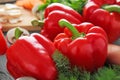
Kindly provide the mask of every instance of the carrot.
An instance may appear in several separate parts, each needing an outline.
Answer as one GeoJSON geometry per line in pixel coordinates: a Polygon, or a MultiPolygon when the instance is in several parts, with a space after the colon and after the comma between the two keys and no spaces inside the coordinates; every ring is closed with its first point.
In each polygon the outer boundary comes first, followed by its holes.
{"type": "Polygon", "coordinates": [[[23,6],[23,0],[18,0],[18,2],[17,0],[15,4],[19,6],[23,6]]]}
{"type": "Polygon", "coordinates": [[[30,1],[32,0],[24,0],[24,5],[22,6],[26,9],[31,10],[33,6],[32,5],[30,1]]]}
{"type": "Polygon", "coordinates": [[[47,0],[17,0],[16,3],[16,5],[24,7],[25,9],[32,10],[33,7],[38,4],[42,4],[47,0]]]}
{"type": "Polygon", "coordinates": [[[39,0],[30,0],[30,1],[33,6],[33,7],[38,4],[43,4],[43,1],[39,0]]]}

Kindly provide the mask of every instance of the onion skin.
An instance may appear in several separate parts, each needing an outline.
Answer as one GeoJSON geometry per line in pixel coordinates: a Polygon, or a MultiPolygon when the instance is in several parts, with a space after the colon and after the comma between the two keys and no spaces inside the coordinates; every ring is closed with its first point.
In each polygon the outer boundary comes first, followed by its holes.
{"type": "Polygon", "coordinates": [[[109,44],[108,47],[108,61],[113,64],[120,65],[120,46],[118,45],[113,44],[109,44]]]}

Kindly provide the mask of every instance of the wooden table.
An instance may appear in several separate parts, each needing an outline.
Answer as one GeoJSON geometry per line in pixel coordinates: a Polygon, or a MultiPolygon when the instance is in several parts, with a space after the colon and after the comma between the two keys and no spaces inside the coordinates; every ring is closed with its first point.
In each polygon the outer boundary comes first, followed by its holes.
{"type": "MultiPolygon", "coordinates": [[[[2,24],[2,29],[5,33],[6,32],[10,29],[16,27],[21,27],[26,29],[30,31],[35,31],[40,30],[40,27],[38,27],[32,26],[32,25],[31,21],[36,20],[38,19],[32,14],[32,12],[23,8],[22,8],[20,9],[22,13],[20,17],[21,18],[21,22],[15,23],[16,24],[11,24],[8,22],[4,24],[2,24]]],[[[4,5],[0,5],[0,7],[4,7],[4,5]]]]}

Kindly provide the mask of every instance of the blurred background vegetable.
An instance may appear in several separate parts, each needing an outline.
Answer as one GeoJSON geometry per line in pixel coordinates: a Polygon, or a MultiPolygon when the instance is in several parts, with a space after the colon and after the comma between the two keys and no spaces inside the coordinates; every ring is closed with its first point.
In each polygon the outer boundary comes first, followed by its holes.
{"type": "Polygon", "coordinates": [[[16,3],[16,5],[21,6],[29,10],[32,10],[33,7],[38,4],[42,4],[46,2],[46,0],[17,0],[16,3]]]}
{"type": "Polygon", "coordinates": [[[87,1],[88,0],[46,0],[45,4],[39,6],[39,10],[44,10],[48,5],[52,3],[57,3],[55,2],[60,3],[61,3],[65,5],[69,6],[80,13],[81,13],[81,12],[83,8],[83,7],[87,1]]]}

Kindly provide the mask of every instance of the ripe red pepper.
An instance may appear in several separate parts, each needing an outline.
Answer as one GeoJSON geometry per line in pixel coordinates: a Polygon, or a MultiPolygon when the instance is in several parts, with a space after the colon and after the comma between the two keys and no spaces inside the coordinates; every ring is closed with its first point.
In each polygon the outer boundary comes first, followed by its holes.
{"type": "Polygon", "coordinates": [[[39,34],[35,33],[30,36],[26,36],[22,37],[16,41],[13,45],[8,48],[6,56],[7,56],[7,68],[8,70],[15,79],[21,77],[26,76],[30,76],[36,78],[38,80],[56,80],[57,72],[55,64],[50,55],[55,51],[55,49],[53,43],[49,40],[47,39],[43,36],[39,34]]]}
{"type": "Polygon", "coordinates": [[[119,7],[120,3],[119,5],[120,2],[116,0],[89,0],[86,4],[83,10],[83,14],[85,21],[88,21],[94,24],[95,25],[102,27],[106,32],[107,33],[109,42],[111,43],[117,40],[120,36],[120,5],[119,7]]]}
{"type": "Polygon", "coordinates": [[[63,27],[64,26],[68,28],[67,30],[65,27],[65,32],[63,33],[58,34],[55,38],[54,43],[54,44],[58,50],[62,53],[67,56],[70,61],[72,65],[75,65],[81,68],[84,68],[89,71],[93,71],[103,66],[106,60],[107,54],[107,42],[106,35],[105,31],[100,27],[92,25],[94,24],[88,23],[82,23],[78,25],[76,25],[76,28],[67,21],[65,20],[60,20],[59,24],[63,27]]]}
{"type": "Polygon", "coordinates": [[[7,48],[7,43],[3,34],[2,29],[1,31],[2,27],[0,25],[0,55],[2,55],[6,52],[7,48]]]}
{"type": "Polygon", "coordinates": [[[82,18],[81,15],[71,8],[65,5],[58,3],[53,3],[49,5],[45,10],[44,17],[45,15],[44,25],[42,31],[41,29],[41,34],[42,34],[51,40],[53,40],[56,35],[62,32],[63,32],[64,29],[62,28],[58,25],[58,21],[63,18],[64,18],[71,22],[71,23],[78,24],[82,22],[82,18]]]}

